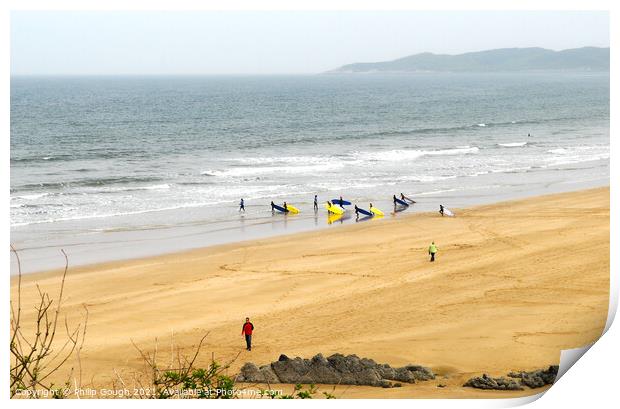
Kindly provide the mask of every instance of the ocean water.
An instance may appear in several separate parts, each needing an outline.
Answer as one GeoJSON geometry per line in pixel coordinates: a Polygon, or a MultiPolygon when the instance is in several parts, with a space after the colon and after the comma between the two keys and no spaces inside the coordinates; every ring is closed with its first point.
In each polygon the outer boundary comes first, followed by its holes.
{"type": "Polygon", "coordinates": [[[460,74],[160,77],[20,77],[11,78],[11,241],[20,249],[34,270],[55,267],[53,256],[61,247],[73,252],[76,263],[154,254],[163,248],[174,250],[327,225],[326,218],[311,211],[314,193],[323,201],[340,195],[365,207],[371,202],[388,208],[392,195],[402,192],[419,200],[416,210],[437,209],[439,202],[451,207],[609,183],[609,73],[526,73],[520,74],[460,74]],[[269,201],[293,203],[303,211],[296,217],[271,214],[269,201]],[[237,204],[242,197],[246,200],[247,214],[239,214],[237,204]]]}

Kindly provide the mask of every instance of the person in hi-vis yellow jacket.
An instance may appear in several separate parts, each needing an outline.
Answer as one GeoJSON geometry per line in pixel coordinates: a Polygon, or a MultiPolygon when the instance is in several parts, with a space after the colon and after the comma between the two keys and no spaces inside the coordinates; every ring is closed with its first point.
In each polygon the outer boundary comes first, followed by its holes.
{"type": "Polygon", "coordinates": [[[434,240],[429,247],[428,252],[431,258],[430,259],[431,263],[435,261],[435,254],[437,253],[438,249],[434,242],[434,240]]]}

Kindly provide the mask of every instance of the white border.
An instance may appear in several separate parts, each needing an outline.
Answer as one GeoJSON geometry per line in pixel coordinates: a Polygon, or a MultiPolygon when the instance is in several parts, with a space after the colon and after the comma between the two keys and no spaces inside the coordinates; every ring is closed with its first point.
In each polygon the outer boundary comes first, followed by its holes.
{"type": "MultiPolygon", "coordinates": [[[[620,10],[619,2],[596,0],[584,1],[516,0],[471,0],[466,2],[457,0],[428,1],[385,0],[380,2],[367,0],[350,1],[322,0],[307,1],[263,0],[210,1],[184,0],[169,1],[161,0],[119,0],[97,1],[57,0],[53,2],[41,0],[3,1],[0,17],[1,46],[5,58],[0,59],[0,68],[2,93],[0,121],[3,129],[1,178],[2,188],[5,195],[2,204],[5,216],[2,220],[3,241],[6,251],[2,253],[3,266],[9,266],[9,188],[10,106],[9,102],[10,76],[10,10],[237,10],[468,10],[610,10],[610,27],[612,40],[620,34],[617,27],[620,10]]],[[[611,297],[605,336],[591,348],[587,358],[575,363],[576,368],[558,382],[548,393],[547,397],[534,404],[540,407],[552,406],[595,405],[617,400],[615,372],[619,359],[617,349],[619,335],[616,327],[611,327],[617,308],[618,298],[618,273],[617,252],[611,251],[611,297]]],[[[505,407],[528,403],[538,398],[541,394],[530,398],[494,400],[407,400],[390,401],[390,405],[403,407],[412,405],[424,407],[505,407]]],[[[611,152],[614,159],[618,143],[613,137],[616,133],[618,85],[613,74],[611,80],[611,152]]],[[[618,249],[618,218],[614,212],[618,205],[615,184],[611,189],[611,249],[618,249]]],[[[1,306],[4,318],[9,316],[8,299],[10,287],[7,279],[2,284],[5,297],[1,306]]],[[[272,401],[231,401],[230,405],[274,405],[272,401]]],[[[618,53],[612,41],[612,73],[618,71],[618,53]]],[[[618,167],[612,159],[610,180],[619,181],[618,167]]],[[[1,354],[4,368],[9,368],[8,349],[1,354]]],[[[8,385],[8,375],[6,371],[1,371],[0,385],[8,385]]],[[[7,322],[0,329],[3,339],[9,339],[7,322]]],[[[371,405],[372,401],[347,401],[356,406],[371,405]]],[[[79,400],[62,401],[62,405],[80,405],[79,400]]],[[[89,405],[106,405],[107,401],[89,401],[89,405]]],[[[323,402],[322,404],[342,405],[343,401],[323,402]]],[[[8,398],[8,388],[0,388],[4,397],[8,398]]],[[[189,405],[202,404],[194,401],[184,403],[189,405]]],[[[26,402],[11,401],[11,404],[25,404],[26,402]]],[[[153,401],[153,405],[164,404],[153,401]]]]}

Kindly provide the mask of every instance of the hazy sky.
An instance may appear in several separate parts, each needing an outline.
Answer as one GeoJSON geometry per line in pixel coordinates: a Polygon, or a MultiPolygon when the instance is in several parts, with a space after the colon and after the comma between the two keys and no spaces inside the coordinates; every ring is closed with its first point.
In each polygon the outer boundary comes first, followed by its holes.
{"type": "Polygon", "coordinates": [[[426,51],[451,54],[495,48],[536,46],[558,50],[586,46],[609,46],[609,16],[607,12],[534,12],[512,11],[484,12],[428,12],[420,11],[386,12],[153,12],[12,12],[11,17],[11,70],[13,75],[30,74],[229,74],[314,73],[332,69],[347,63],[388,60],[426,51]]]}

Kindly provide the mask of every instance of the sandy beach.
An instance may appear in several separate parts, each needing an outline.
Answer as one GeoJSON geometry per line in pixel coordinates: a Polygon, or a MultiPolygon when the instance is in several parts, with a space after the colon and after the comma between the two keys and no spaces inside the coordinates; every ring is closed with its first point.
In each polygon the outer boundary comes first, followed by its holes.
{"type": "MultiPolygon", "coordinates": [[[[211,247],[161,256],[72,268],[67,275],[63,311],[70,324],[81,322],[85,305],[89,310],[88,327],[81,359],[83,385],[110,386],[115,371],[126,375],[141,367],[141,358],[131,342],[145,349],[153,348],[156,338],[162,351],[169,350],[171,341],[187,352],[208,332],[198,365],[208,365],[213,353],[217,361],[226,362],[242,352],[229,371],[234,374],[246,361],[262,365],[277,360],[280,354],[309,358],[320,352],[326,356],[334,353],[353,354],[398,366],[412,363],[430,367],[438,375],[436,380],[390,389],[339,386],[334,394],[343,398],[489,397],[513,397],[537,393],[542,390],[515,392],[484,391],[461,387],[466,379],[485,373],[500,376],[514,370],[532,370],[558,364],[561,350],[585,345],[599,338],[607,316],[609,285],[609,188],[605,187],[456,210],[457,217],[450,218],[431,213],[386,215],[384,219],[335,228],[211,247]],[[253,350],[247,353],[240,331],[245,316],[249,316],[256,327],[253,350]],[[436,263],[428,263],[427,248],[434,239],[439,249],[436,263]]],[[[60,270],[22,276],[23,320],[32,322],[38,286],[54,295],[58,291],[60,270]]],[[[17,278],[11,277],[11,299],[16,300],[17,278]]]]}

